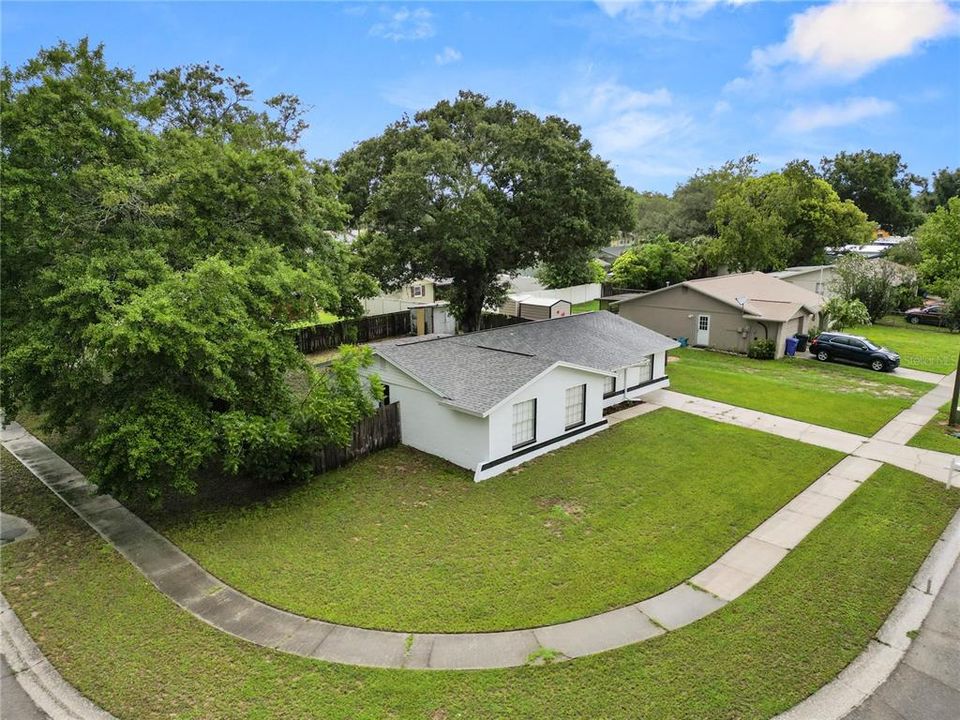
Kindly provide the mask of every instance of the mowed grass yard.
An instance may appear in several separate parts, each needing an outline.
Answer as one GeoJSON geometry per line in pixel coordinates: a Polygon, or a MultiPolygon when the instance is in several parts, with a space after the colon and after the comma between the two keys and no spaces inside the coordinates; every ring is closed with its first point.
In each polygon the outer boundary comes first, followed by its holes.
{"type": "MultiPolygon", "coordinates": [[[[553,665],[475,672],[422,672],[368,669],[317,662],[254,646],[213,629],[169,601],[3,450],[0,483],[4,511],[28,517],[39,528],[39,538],[0,548],[4,594],[53,665],[84,694],[122,720],[264,720],[384,718],[407,720],[517,717],[547,720],[606,718],[763,720],[789,708],[829,681],[861,652],[888,614],[960,502],[960,492],[904,471],[885,467],[867,481],[751,591],[709,617],[651,641],[583,659],[553,665]]],[[[382,593],[372,578],[367,589],[372,598],[382,593]]]]}
{"type": "Polygon", "coordinates": [[[897,414],[910,406],[933,386],[929,384],[861,368],[833,363],[820,363],[801,358],[762,361],[714,351],[687,348],[672,351],[667,368],[671,390],[866,436],[872,435],[897,414]]]}
{"type": "Polygon", "coordinates": [[[195,514],[173,525],[160,516],[150,521],[220,579],[265,602],[315,618],[373,628],[423,632],[486,631],[528,627],[571,620],[635,602],[675,586],[709,564],[843,457],[836,452],[663,409],[624,423],[491,480],[474,484],[467,472],[433,457],[404,447],[377,453],[264,504],[195,514]],[[783,472],[783,458],[790,458],[791,471],[783,472]]]}
{"type": "Polygon", "coordinates": [[[907,444],[910,446],[960,455],[960,439],[951,433],[960,432],[960,428],[951,428],[947,425],[949,418],[949,402],[939,409],[937,415],[912,438],[907,444]]]}
{"type": "Polygon", "coordinates": [[[857,326],[843,331],[852,334],[866,336],[875,343],[893,350],[901,355],[901,366],[921,370],[942,374],[946,374],[956,369],[960,350],[960,334],[951,332],[946,329],[923,325],[909,325],[900,316],[887,316],[877,323],[869,326],[857,326]]]}

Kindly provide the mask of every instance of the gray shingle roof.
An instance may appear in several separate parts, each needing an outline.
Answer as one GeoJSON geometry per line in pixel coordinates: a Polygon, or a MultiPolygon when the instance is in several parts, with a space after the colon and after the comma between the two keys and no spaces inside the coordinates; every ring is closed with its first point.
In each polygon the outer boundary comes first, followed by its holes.
{"type": "Polygon", "coordinates": [[[483,414],[559,361],[607,373],[638,363],[647,355],[676,347],[677,343],[669,338],[611,313],[603,311],[541,321],[524,323],[458,336],[413,338],[374,345],[375,352],[444,397],[453,405],[470,412],[483,414]]]}

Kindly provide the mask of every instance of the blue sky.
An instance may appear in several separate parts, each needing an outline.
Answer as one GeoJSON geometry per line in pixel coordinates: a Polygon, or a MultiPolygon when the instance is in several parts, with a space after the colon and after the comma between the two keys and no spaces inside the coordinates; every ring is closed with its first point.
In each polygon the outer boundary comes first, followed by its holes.
{"type": "Polygon", "coordinates": [[[72,42],[84,35],[105,44],[109,62],[134,68],[142,77],[157,68],[210,60],[247,80],[261,99],[282,91],[296,93],[312,108],[304,144],[310,156],[333,158],[359,140],[378,134],[389,122],[466,88],[509,100],[540,114],[559,114],[581,125],[598,153],[611,162],[623,182],[642,190],[668,191],[694,171],[752,152],[761,156],[763,169],[775,169],[794,157],[810,158],[863,148],[900,152],[912,171],[923,174],[960,163],[960,8],[943,2],[862,2],[780,3],[745,0],[695,0],[690,2],[512,3],[2,3],[2,58],[15,66],[61,38],[72,42]]]}

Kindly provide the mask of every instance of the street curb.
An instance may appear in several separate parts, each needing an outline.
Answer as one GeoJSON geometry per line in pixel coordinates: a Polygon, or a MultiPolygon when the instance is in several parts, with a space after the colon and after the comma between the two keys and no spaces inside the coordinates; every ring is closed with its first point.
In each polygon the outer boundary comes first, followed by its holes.
{"type": "Polygon", "coordinates": [[[14,674],[14,678],[38,708],[53,720],[117,720],[114,716],[101,709],[81,694],[63,678],[44,656],[3,596],[0,593],[0,642],[3,654],[14,674]]]}
{"type": "Polygon", "coordinates": [[[864,651],[831,682],[789,710],[776,716],[771,720],[840,720],[866,701],[889,677],[899,664],[912,642],[911,633],[919,629],[933,605],[935,599],[960,555],[960,511],[958,511],[933,547],[900,600],[864,651]]]}

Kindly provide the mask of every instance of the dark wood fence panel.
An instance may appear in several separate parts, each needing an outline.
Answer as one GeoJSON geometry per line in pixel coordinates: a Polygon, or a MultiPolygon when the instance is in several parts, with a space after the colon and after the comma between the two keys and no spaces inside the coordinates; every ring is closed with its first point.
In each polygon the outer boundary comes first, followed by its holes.
{"type": "Polygon", "coordinates": [[[409,310],[395,313],[343,320],[333,323],[302,328],[295,331],[295,342],[302,353],[312,353],[335,348],[346,343],[363,343],[411,333],[411,315],[409,310]]]}
{"type": "Polygon", "coordinates": [[[602,297],[607,297],[613,295],[632,293],[644,293],[648,291],[617,286],[607,283],[603,283],[601,286],[601,293],[602,297]]]}
{"type": "Polygon", "coordinates": [[[393,403],[379,408],[375,414],[362,420],[354,427],[352,441],[350,447],[328,446],[319,452],[315,460],[315,469],[321,473],[338,468],[355,459],[384,448],[396,446],[401,442],[400,403],[393,403]]]}
{"type": "Polygon", "coordinates": [[[528,319],[519,317],[506,315],[498,313],[482,313],[480,321],[480,330],[486,330],[530,321],[528,319]]]}

